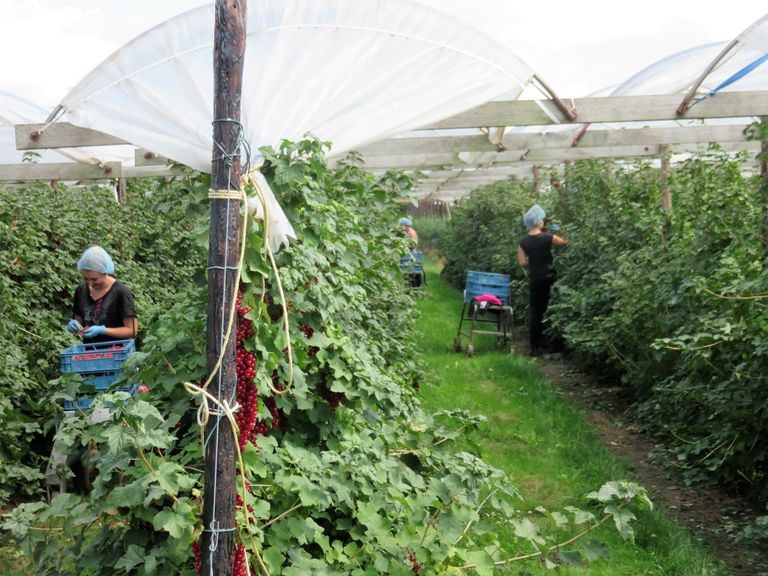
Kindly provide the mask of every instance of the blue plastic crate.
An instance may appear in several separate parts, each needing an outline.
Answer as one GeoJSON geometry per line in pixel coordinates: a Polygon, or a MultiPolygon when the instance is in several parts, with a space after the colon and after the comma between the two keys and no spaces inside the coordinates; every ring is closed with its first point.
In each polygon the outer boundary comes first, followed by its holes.
{"type": "Polygon", "coordinates": [[[403,272],[423,272],[423,253],[419,250],[413,250],[410,254],[401,256],[400,261],[400,270],[403,272]]]}
{"type": "MultiPolygon", "coordinates": [[[[82,394],[77,397],[76,402],[65,400],[63,406],[65,411],[72,411],[78,409],[83,411],[91,409],[94,398],[94,396],[82,394]],[[77,408],[75,406],[76,403],[77,408]]],[[[132,385],[120,387],[115,390],[120,391],[128,392],[132,396],[138,392],[139,385],[135,384],[132,385]]],[[[112,403],[106,403],[105,406],[108,407],[112,405],[112,403]]],[[[101,391],[108,389],[108,385],[107,388],[99,389],[101,391]]]]}
{"type": "Polygon", "coordinates": [[[496,296],[504,305],[508,306],[510,302],[510,285],[511,279],[510,275],[503,274],[467,271],[466,284],[464,294],[464,302],[469,303],[476,297],[483,294],[491,294],[496,296]]]}
{"type": "Polygon", "coordinates": [[[64,401],[64,411],[73,411],[77,409],[86,410],[90,409],[94,398],[86,397],[80,398],[75,402],[69,401],[64,401]],[[77,407],[75,407],[75,403],[77,407]]]}
{"type": "Polygon", "coordinates": [[[120,370],[103,373],[105,374],[95,374],[84,379],[84,385],[91,386],[97,391],[103,391],[108,390],[111,385],[120,377],[120,370]]]}
{"type": "Polygon", "coordinates": [[[130,353],[135,351],[135,343],[133,339],[74,345],[60,353],[60,369],[62,373],[86,373],[115,371],[120,369],[130,353]]]}

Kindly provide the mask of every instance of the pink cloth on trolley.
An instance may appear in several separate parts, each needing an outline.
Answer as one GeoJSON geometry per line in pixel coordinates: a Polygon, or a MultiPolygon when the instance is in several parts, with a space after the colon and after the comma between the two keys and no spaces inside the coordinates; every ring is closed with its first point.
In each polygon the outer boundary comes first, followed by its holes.
{"type": "Polygon", "coordinates": [[[504,304],[496,295],[490,294],[480,294],[482,295],[475,296],[472,300],[482,302],[487,302],[492,305],[501,306],[504,304]]]}

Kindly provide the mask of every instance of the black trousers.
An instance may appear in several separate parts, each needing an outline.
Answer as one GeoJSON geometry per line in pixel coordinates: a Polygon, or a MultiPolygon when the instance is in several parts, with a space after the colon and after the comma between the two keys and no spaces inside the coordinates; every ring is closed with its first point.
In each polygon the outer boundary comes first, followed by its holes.
{"type": "Polygon", "coordinates": [[[543,320],[548,307],[551,292],[551,288],[555,280],[553,277],[546,279],[530,279],[529,284],[530,327],[530,347],[532,352],[538,352],[541,346],[543,327],[543,320]]]}

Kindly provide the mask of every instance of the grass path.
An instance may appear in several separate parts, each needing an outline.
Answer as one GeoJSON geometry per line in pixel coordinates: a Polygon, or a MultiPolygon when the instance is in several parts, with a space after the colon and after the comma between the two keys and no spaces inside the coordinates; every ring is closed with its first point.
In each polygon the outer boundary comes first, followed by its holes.
{"type": "MultiPolygon", "coordinates": [[[[542,376],[536,361],[497,347],[492,336],[476,336],[474,358],[455,353],[452,347],[458,324],[462,295],[442,281],[434,264],[426,263],[428,282],[426,293],[418,300],[420,344],[428,375],[421,392],[424,407],[429,410],[460,408],[486,416],[488,424],[471,440],[480,448],[483,459],[506,472],[524,497],[521,508],[531,509],[541,505],[553,511],[569,505],[584,507],[586,494],[597,489],[607,480],[634,480],[623,462],[613,457],[577,408],[573,406],[542,376]]],[[[599,536],[610,548],[610,561],[599,560],[584,568],[560,568],[557,573],[621,576],[661,575],[666,576],[720,576],[728,574],[706,549],[659,510],[640,515],[635,526],[635,544],[623,542],[616,531],[603,529],[599,536]]],[[[537,564],[515,565],[509,574],[553,574],[537,564]]],[[[512,554],[531,552],[516,547],[511,535],[499,529],[512,554]]]]}

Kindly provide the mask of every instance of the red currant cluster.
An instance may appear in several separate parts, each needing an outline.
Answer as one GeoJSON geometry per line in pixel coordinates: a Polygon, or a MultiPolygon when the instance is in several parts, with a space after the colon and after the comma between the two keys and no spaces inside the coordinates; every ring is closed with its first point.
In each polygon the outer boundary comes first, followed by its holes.
{"type": "Polygon", "coordinates": [[[245,546],[241,541],[237,546],[234,552],[233,567],[233,576],[247,576],[248,572],[246,564],[245,546]]]}
{"type": "MultiPolygon", "coordinates": [[[[240,494],[236,494],[236,508],[238,509],[242,508],[243,504],[243,500],[240,494]]],[[[246,482],[245,485],[246,489],[249,494],[252,494],[252,490],[250,484],[246,482]]],[[[249,513],[253,513],[253,507],[249,504],[247,507],[249,513]]]]}
{"type": "Polygon", "coordinates": [[[237,399],[240,408],[235,417],[240,433],[238,439],[240,450],[244,449],[248,441],[255,442],[255,437],[260,433],[257,421],[258,407],[258,396],[254,382],[256,358],[253,353],[245,349],[244,341],[254,337],[254,329],[251,321],[244,316],[252,309],[242,307],[242,293],[238,292],[236,304],[237,320],[236,349],[237,399]]]}
{"type": "Polygon", "coordinates": [[[412,572],[418,575],[423,567],[423,564],[417,561],[417,559],[413,551],[410,549],[408,558],[412,565],[412,572]]]}
{"type": "Polygon", "coordinates": [[[201,544],[199,540],[197,540],[192,543],[192,549],[194,556],[194,567],[196,575],[200,575],[202,568],[202,555],[201,544]]]}
{"type": "MultiPolygon", "coordinates": [[[[271,426],[272,430],[278,427],[282,424],[281,414],[279,410],[276,405],[275,398],[270,396],[264,399],[264,403],[270,412],[272,417],[271,426]]],[[[266,423],[263,423],[265,428],[264,434],[266,434],[266,423]]]]}
{"type": "Polygon", "coordinates": [[[329,405],[333,412],[335,412],[344,397],[343,393],[335,392],[330,390],[327,383],[327,372],[323,371],[320,374],[320,382],[319,389],[321,394],[329,405]]]}
{"type": "MultiPolygon", "coordinates": [[[[301,324],[300,329],[308,340],[311,339],[314,334],[314,329],[308,324],[301,324]]],[[[314,357],[317,353],[319,351],[319,347],[312,345],[308,347],[308,357],[314,357]]]]}

